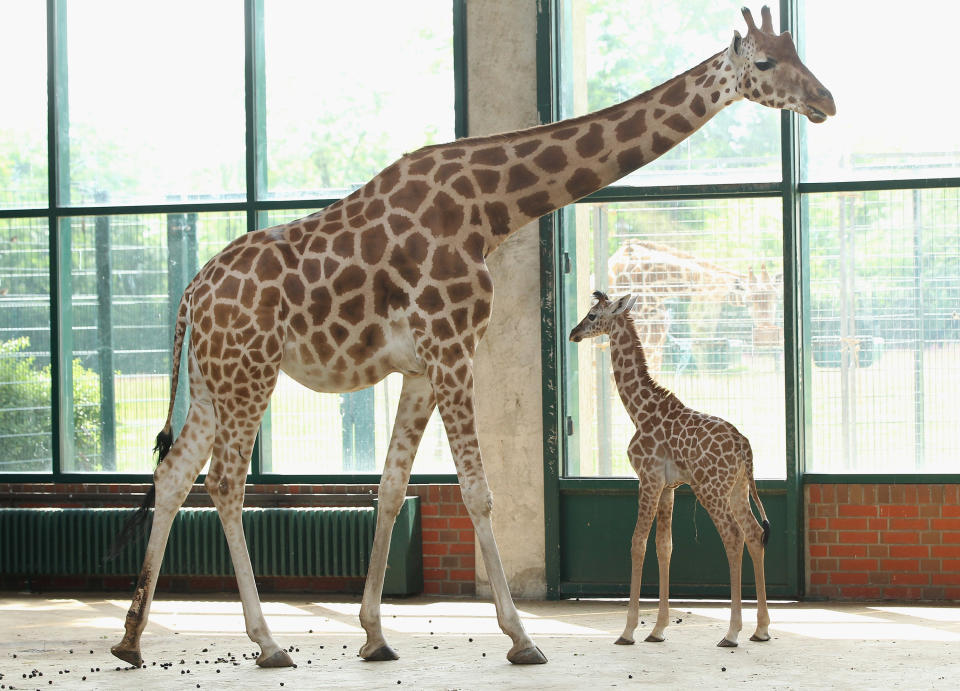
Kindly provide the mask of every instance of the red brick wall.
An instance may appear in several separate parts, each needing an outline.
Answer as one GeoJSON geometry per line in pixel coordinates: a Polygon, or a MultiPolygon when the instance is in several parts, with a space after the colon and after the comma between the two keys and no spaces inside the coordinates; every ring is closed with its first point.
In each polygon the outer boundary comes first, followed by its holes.
{"type": "Polygon", "coordinates": [[[807,564],[807,596],[836,599],[960,600],[960,485],[916,484],[813,484],[805,487],[807,564]]]}
{"type": "Polygon", "coordinates": [[[459,485],[433,485],[428,488],[426,501],[421,497],[424,573],[424,593],[431,594],[471,595],[475,593],[475,556],[473,524],[462,501],[459,485]]]}
{"type": "MultiPolygon", "coordinates": [[[[420,496],[424,569],[424,594],[466,595],[475,593],[474,529],[462,503],[459,485],[409,485],[408,496],[420,496]]],[[[0,483],[0,506],[102,507],[138,505],[148,485],[142,484],[72,483],[66,484],[39,483],[0,483]]],[[[246,505],[311,505],[311,495],[334,494],[377,494],[377,485],[309,485],[263,484],[246,487],[246,505]]],[[[270,590],[331,590],[356,592],[363,583],[348,583],[342,579],[258,579],[260,586],[270,590]]],[[[186,505],[211,505],[202,485],[195,485],[186,505]]],[[[196,589],[206,589],[201,578],[190,584],[196,589]]],[[[211,589],[218,590],[229,584],[217,582],[211,589]]],[[[91,582],[88,587],[102,587],[103,583],[91,582]]]]}

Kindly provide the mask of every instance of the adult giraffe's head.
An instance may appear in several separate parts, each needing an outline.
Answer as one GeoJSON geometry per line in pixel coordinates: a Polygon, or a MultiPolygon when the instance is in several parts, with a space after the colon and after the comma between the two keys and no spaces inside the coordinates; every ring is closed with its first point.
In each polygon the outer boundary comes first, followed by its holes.
{"type": "Polygon", "coordinates": [[[728,52],[729,59],[736,72],[736,90],[740,96],[767,106],[792,110],[806,116],[811,122],[819,123],[836,114],[836,107],[831,94],[800,60],[789,32],[775,33],[769,8],[765,6],[761,9],[762,25],[757,27],[749,9],[743,7],[742,12],[748,26],[748,34],[743,38],[736,30],[728,52]]]}
{"type": "Polygon", "coordinates": [[[581,321],[571,332],[569,337],[570,341],[577,343],[584,339],[609,334],[613,320],[621,315],[628,314],[637,300],[636,296],[628,294],[616,299],[612,300],[603,292],[595,291],[594,296],[597,301],[581,321]]]}

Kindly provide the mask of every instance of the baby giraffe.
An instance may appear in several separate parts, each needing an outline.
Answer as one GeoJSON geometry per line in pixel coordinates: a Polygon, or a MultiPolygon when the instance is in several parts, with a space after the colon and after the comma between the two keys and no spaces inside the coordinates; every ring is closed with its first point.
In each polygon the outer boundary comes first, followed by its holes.
{"type": "Polygon", "coordinates": [[[731,612],[729,628],[719,647],[736,647],[741,626],[741,564],[744,540],[754,565],[757,600],[757,627],[751,641],[768,641],[769,616],[766,603],[763,558],[770,527],[753,478],[753,459],[749,440],[727,421],[693,410],[682,403],[676,396],[656,383],[651,377],[631,313],[636,297],[630,294],[611,301],[605,293],[594,292],[597,302],[569,335],[572,342],[608,333],[615,380],[623,403],[637,429],[628,447],[628,457],[639,479],[639,511],[631,546],[632,570],[626,628],[616,644],[631,645],[639,615],[639,596],[646,541],[653,519],[657,518],[656,545],[659,568],[659,606],[656,624],[646,642],[662,642],[669,619],[669,562],[672,549],[671,524],[675,488],[686,482],[712,518],[725,547],[730,570],[731,612]],[[750,508],[751,494],[763,520],[760,528],[750,508]]]}

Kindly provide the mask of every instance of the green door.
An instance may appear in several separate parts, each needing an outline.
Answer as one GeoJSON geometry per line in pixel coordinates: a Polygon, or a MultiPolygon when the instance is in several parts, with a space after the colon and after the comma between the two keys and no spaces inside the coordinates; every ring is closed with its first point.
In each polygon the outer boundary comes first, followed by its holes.
{"type": "MultiPolygon", "coordinates": [[[[768,594],[788,598],[801,594],[799,501],[790,434],[784,336],[781,200],[743,196],[729,199],[581,203],[561,213],[557,284],[560,307],[557,352],[563,398],[558,410],[561,436],[556,480],[547,483],[548,535],[557,552],[548,559],[548,588],[553,596],[627,595],[630,575],[630,543],[637,515],[637,481],[625,451],[635,430],[618,397],[605,338],[570,344],[566,336],[593,302],[592,291],[638,295],[634,316],[654,378],[691,407],[729,420],[750,439],[755,458],[755,476],[772,529],[765,559],[768,594]],[[743,217],[753,218],[750,228],[744,228],[743,217]]],[[[677,489],[673,519],[672,596],[729,596],[729,569],[722,543],[705,509],[697,503],[689,486],[677,489]]],[[[641,592],[656,596],[659,581],[653,526],[649,536],[641,592]]],[[[745,549],[742,568],[745,598],[753,594],[754,573],[745,549]]]]}

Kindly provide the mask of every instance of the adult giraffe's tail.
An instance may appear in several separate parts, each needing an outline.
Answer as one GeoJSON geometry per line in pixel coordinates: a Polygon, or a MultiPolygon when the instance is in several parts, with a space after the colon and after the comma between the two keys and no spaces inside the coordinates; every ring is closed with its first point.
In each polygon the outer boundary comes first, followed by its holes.
{"type": "MultiPolygon", "coordinates": [[[[158,466],[164,459],[173,444],[172,419],[178,384],[182,350],[186,332],[190,298],[193,291],[193,282],[185,290],[180,302],[174,332],[171,389],[168,413],[164,427],[157,435],[153,451],[158,453],[158,466]]],[[[152,483],[141,504],[124,524],[109,550],[106,559],[112,560],[134,539],[145,532],[150,518],[150,510],[153,506],[155,498],[155,487],[152,483]]]]}
{"type": "Polygon", "coordinates": [[[761,525],[763,532],[761,539],[763,545],[766,546],[768,542],[770,533],[770,524],[759,496],[754,476],[753,467],[753,457],[752,450],[748,441],[746,453],[746,471],[750,494],[759,511],[761,518],[761,525]]]}

